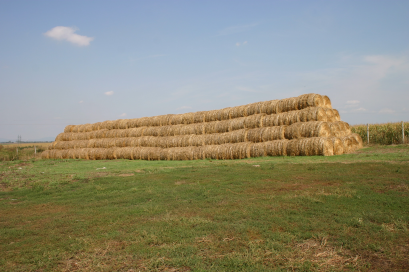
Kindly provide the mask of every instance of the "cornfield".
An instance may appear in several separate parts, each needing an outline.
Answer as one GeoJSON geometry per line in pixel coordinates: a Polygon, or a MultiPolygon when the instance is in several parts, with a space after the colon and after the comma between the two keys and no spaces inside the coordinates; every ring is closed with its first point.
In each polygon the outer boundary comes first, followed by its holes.
{"type": "Polygon", "coordinates": [[[349,153],[362,146],[362,141],[360,135],[352,133],[348,124],[341,121],[339,113],[336,109],[332,109],[331,102],[328,97],[317,94],[305,94],[298,97],[260,102],[218,110],[180,114],[172,114],[159,116],[99,122],[94,124],[70,125],[65,128],[63,133],[59,134],[47,150],[42,153],[42,158],[65,158],[97,160],[102,159],[178,160],[215,159],[239,159],[264,156],[302,156],[321,155],[328,156],[349,153]]]}
{"type": "MultiPolygon", "coordinates": [[[[403,144],[402,137],[402,122],[397,123],[370,124],[369,125],[369,143],[372,144],[390,145],[393,144],[403,144]]],[[[351,132],[358,134],[362,139],[364,144],[368,144],[367,129],[367,125],[361,124],[357,125],[351,126],[351,132]]],[[[408,143],[409,129],[409,122],[404,122],[404,127],[405,143],[408,143]]]]}

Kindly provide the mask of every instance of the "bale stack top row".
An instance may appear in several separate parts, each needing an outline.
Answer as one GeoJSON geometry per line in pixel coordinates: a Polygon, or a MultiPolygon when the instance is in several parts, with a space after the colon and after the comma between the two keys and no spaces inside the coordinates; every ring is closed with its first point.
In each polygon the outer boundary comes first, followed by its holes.
{"type": "Polygon", "coordinates": [[[108,159],[124,158],[131,159],[157,159],[176,160],[214,158],[231,159],[264,156],[287,155],[336,155],[351,152],[362,145],[362,141],[358,135],[352,134],[347,123],[340,121],[340,116],[338,111],[332,108],[330,99],[326,96],[315,94],[305,94],[300,96],[285,99],[260,102],[218,110],[196,112],[181,114],[172,114],[132,119],[124,119],[80,125],[70,125],[65,128],[63,133],[59,134],[49,149],[43,152],[43,158],[63,158],[108,159]]]}

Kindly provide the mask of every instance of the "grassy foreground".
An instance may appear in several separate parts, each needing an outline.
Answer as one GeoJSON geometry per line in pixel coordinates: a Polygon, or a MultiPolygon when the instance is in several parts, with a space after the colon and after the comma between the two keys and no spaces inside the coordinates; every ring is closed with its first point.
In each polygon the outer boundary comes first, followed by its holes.
{"type": "Polygon", "coordinates": [[[229,161],[124,161],[37,160],[0,162],[0,271],[288,271],[337,271],[346,270],[409,271],[409,145],[364,148],[354,154],[329,157],[294,157],[258,158],[229,161]]]}

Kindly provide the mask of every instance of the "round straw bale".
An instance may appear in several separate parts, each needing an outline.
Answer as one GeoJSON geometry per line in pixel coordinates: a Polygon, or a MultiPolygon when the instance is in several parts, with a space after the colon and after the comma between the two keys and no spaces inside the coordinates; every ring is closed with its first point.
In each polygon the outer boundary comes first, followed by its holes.
{"type": "Polygon", "coordinates": [[[137,127],[139,128],[134,128],[128,129],[128,137],[140,137],[142,136],[144,131],[147,128],[145,127],[137,127]]]}
{"type": "Polygon", "coordinates": [[[344,154],[347,154],[352,152],[353,150],[353,142],[351,138],[347,136],[345,136],[341,138],[343,146],[344,152],[344,154]]]}
{"type": "Polygon", "coordinates": [[[74,125],[68,125],[64,128],[64,132],[67,133],[72,132],[72,129],[76,126],[74,125]]]}
{"type": "Polygon", "coordinates": [[[115,121],[106,121],[104,123],[106,122],[106,129],[110,130],[114,129],[114,127],[115,121]]]}
{"type": "Polygon", "coordinates": [[[332,108],[331,102],[328,96],[324,95],[325,96],[322,96],[323,100],[324,104],[323,102],[323,107],[328,108],[332,108]]]}
{"type": "Polygon", "coordinates": [[[64,133],[61,133],[57,135],[55,139],[55,141],[63,141],[63,137],[64,133]]]}
{"type": "MultiPolygon", "coordinates": [[[[330,139],[323,137],[316,137],[314,141],[314,149],[315,153],[312,155],[317,155],[330,156],[334,155],[334,148],[333,143],[330,139]]],[[[313,139],[315,138],[310,138],[313,139]]]]}
{"type": "Polygon", "coordinates": [[[129,123],[129,119],[120,119],[118,122],[117,127],[118,125],[118,129],[127,129],[129,128],[128,123],[129,123]]]}
{"type": "Polygon", "coordinates": [[[85,148],[81,148],[83,149],[77,149],[80,151],[79,156],[80,159],[84,159],[89,160],[89,154],[88,156],[89,149],[85,148]]]}
{"type": "Polygon", "coordinates": [[[160,160],[161,150],[163,149],[159,148],[153,147],[151,148],[149,148],[149,160],[160,160]]]}
{"type": "Polygon", "coordinates": [[[96,160],[97,158],[97,153],[99,149],[93,148],[89,149],[88,150],[88,159],[91,160],[96,160]]]}
{"type": "Polygon", "coordinates": [[[169,160],[169,150],[167,149],[161,149],[160,152],[160,160],[169,160]]]}
{"type": "Polygon", "coordinates": [[[229,127],[229,129],[227,130],[232,131],[242,129],[246,128],[245,127],[245,121],[246,117],[242,117],[240,118],[236,118],[232,119],[227,123],[229,127]]]}
{"type": "Polygon", "coordinates": [[[160,134],[160,132],[161,128],[159,127],[146,127],[146,128],[143,132],[143,136],[159,136],[160,134]]]}
{"type": "Polygon", "coordinates": [[[344,153],[342,140],[338,137],[332,137],[328,138],[333,142],[333,144],[334,152],[333,150],[334,155],[340,155],[344,153]]]}
{"type": "Polygon", "coordinates": [[[288,153],[286,152],[288,140],[276,140],[272,141],[264,142],[266,155],[269,156],[284,156],[288,153]]]}
{"type": "Polygon", "coordinates": [[[178,115],[173,115],[170,119],[170,125],[176,125],[183,124],[183,118],[182,114],[176,114],[178,115]]]}
{"type": "Polygon", "coordinates": [[[334,122],[335,120],[334,113],[332,109],[326,108],[325,109],[326,114],[327,118],[327,121],[330,122],[334,122]]]}
{"type": "Polygon", "coordinates": [[[182,124],[191,124],[195,123],[195,118],[193,117],[195,117],[194,113],[191,112],[189,113],[182,114],[182,124]]]}
{"type": "Polygon", "coordinates": [[[102,129],[101,126],[101,122],[97,122],[97,123],[92,124],[92,130],[95,131],[102,129]]]}
{"type": "Polygon", "coordinates": [[[73,149],[68,149],[67,156],[67,158],[72,159],[76,159],[75,152],[75,150],[73,149]]]}
{"type": "Polygon", "coordinates": [[[271,114],[273,115],[268,115],[263,118],[263,127],[267,127],[278,126],[279,116],[279,114],[271,114]]]}
{"type": "Polygon", "coordinates": [[[237,106],[235,107],[231,107],[229,110],[229,115],[231,119],[235,118],[239,118],[242,117],[247,116],[246,107],[247,106],[237,106]]]}
{"type": "Polygon", "coordinates": [[[257,114],[249,116],[245,118],[244,119],[244,128],[252,129],[253,128],[259,128],[263,126],[263,117],[266,115],[264,114],[257,114]]]}
{"type": "Polygon", "coordinates": [[[201,111],[193,113],[194,117],[194,123],[201,123],[205,122],[205,112],[201,111]]]}
{"type": "Polygon", "coordinates": [[[49,159],[50,157],[50,150],[46,150],[41,153],[41,158],[44,159],[49,159]]]}
{"type": "Polygon", "coordinates": [[[293,124],[289,126],[285,129],[285,138],[288,139],[292,139],[308,137],[329,137],[331,134],[331,130],[329,126],[326,122],[314,121],[310,121],[312,122],[300,122],[293,124]]]}
{"type": "Polygon", "coordinates": [[[332,109],[334,118],[334,121],[340,121],[341,120],[340,115],[338,110],[334,109],[332,109]]]}
{"type": "Polygon", "coordinates": [[[266,156],[265,143],[254,143],[250,145],[250,157],[261,157],[266,156]]]}
{"type": "Polygon", "coordinates": [[[90,148],[94,148],[95,146],[95,144],[97,140],[95,139],[91,139],[87,141],[87,146],[85,147],[90,148]]]}
{"type": "Polygon", "coordinates": [[[357,148],[361,148],[363,147],[363,143],[362,139],[358,134],[354,133],[353,133],[349,136],[352,137],[356,140],[356,141],[358,145],[357,144],[357,148]]]}
{"type": "Polygon", "coordinates": [[[227,120],[231,119],[230,114],[230,110],[231,108],[229,107],[227,108],[225,108],[218,111],[217,116],[217,120],[221,121],[226,120],[227,120]]]}

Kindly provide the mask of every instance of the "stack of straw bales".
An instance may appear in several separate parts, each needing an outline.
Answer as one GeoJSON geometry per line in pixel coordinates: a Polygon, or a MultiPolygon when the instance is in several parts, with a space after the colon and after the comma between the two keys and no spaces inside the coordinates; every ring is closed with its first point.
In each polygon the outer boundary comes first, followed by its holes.
{"type": "Polygon", "coordinates": [[[338,155],[352,152],[358,148],[362,147],[362,140],[358,135],[351,132],[348,124],[340,120],[339,112],[332,108],[330,99],[326,96],[315,94],[305,94],[298,97],[260,102],[218,110],[180,114],[173,114],[133,119],[125,119],[80,125],[70,125],[65,128],[63,133],[59,134],[48,150],[42,153],[43,158],[79,159],[100,160],[110,159],[155,160],[192,160],[209,158],[214,159],[238,159],[265,156],[304,156],[321,155],[325,156],[338,155]]]}

